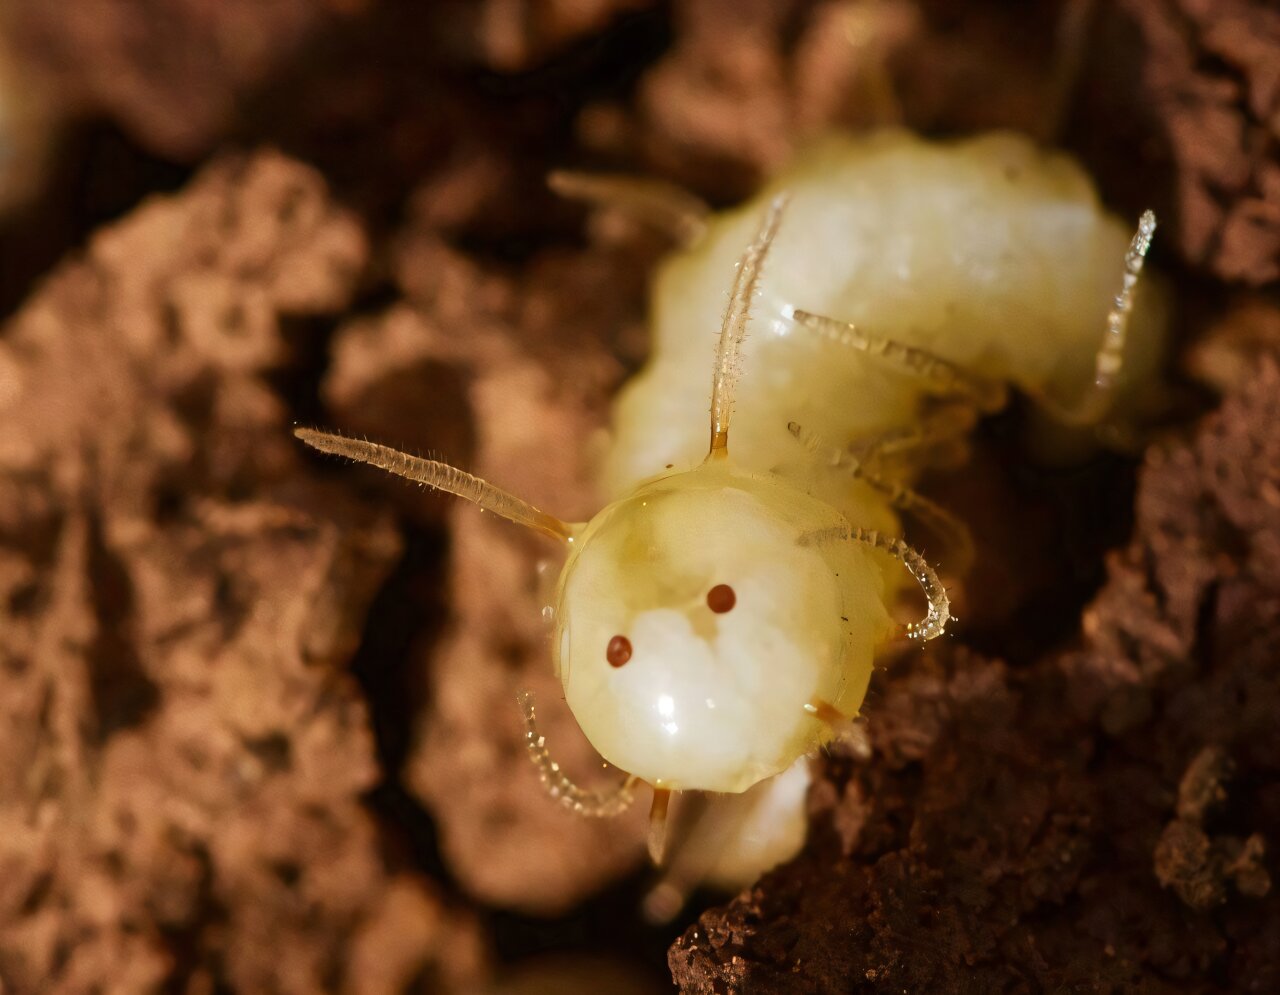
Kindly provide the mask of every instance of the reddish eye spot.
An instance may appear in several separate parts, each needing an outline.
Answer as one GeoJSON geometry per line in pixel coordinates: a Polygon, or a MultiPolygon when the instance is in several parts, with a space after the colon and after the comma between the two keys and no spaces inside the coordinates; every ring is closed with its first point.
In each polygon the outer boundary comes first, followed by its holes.
{"type": "Polygon", "coordinates": [[[607,662],[613,667],[618,668],[626,664],[631,658],[633,650],[630,641],[624,635],[615,635],[609,642],[606,653],[607,662]]]}
{"type": "Polygon", "coordinates": [[[732,587],[726,584],[718,584],[707,593],[707,604],[711,611],[718,614],[726,613],[732,610],[736,603],[736,595],[732,587]]]}

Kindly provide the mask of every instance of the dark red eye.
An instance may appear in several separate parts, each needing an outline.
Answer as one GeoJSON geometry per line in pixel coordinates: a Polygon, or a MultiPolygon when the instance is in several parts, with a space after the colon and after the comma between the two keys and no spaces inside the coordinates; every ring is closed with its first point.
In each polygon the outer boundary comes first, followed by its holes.
{"type": "Polygon", "coordinates": [[[726,613],[732,610],[736,603],[736,595],[732,587],[726,584],[718,584],[707,593],[707,604],[711,611],[718,614],[726,613]]]}
{"type": "Polygon", "coordinates": [[[622,635],[615,635],[609,642],[606,653],[607,663],[616,668],[621,667],[627,663],[631,658],[633,650],[629,639],[622,635]]]}

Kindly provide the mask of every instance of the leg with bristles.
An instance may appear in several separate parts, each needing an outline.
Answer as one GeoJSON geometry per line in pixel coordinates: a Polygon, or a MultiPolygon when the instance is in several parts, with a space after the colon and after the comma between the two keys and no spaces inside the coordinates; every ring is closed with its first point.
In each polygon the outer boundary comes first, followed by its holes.
{"type": "Polygon", "coordinates": [[[680,246],[686,247],[698,242],[705,230],[710,208],[704,201],[679,186],[656,179],[614,174],[601,174],[571,171],[554,171],[547,177],[548,186],[560,196],[600,207],[614,207],[667,235],[680,246]]]}
{"type": "Polygon", "coordinates": [[[903,634],[910,639],[927,642],[944,634],[946,625],[950,618],[950,600],[937,574],[920,553],[902,540],[885,536],[876,530],[846,524],[805,534],[799,538],[802,545],[814,545],[835,541],[853,541],[887,553],[902,563],[920,586],[927,602],[927,610],[923,619],[903,625],[903,634]]]}
{"type": "Polygon", "coordinates": [[[861,439],[849,447],[850,453],[865,466],[883,474],[889,472],[885,466],[903,462],[912,467],[926,466],[950,466],[962,461],[968,451],[969,436],[978,419],[977,409],[967,402],[958,402],[938,406],[921,414],[908,425],[893,428],[861,439]]]}
{"type": "Polygon", "coordinates": [[[893,339],[864,332],[854,324],[796,309],[792,316],[798,324],[830,342],[863,352],[918,378],[926,391],[937,395],[961,398],[984,412],[993,412],[1003,407],[1007,399],[1007,388],[1003,383],[974,375],[956,364],[926,349],[905,344],[893,339]]]}
{"type": "Polygon", "coordinates": [[[1093,378],[1082,397],[1073,404],[1067,406],[1043,393],[1036,395],[1037,401],[1043,405],[1055,419],[1065,424],[1076,426],[1096,425],[1106,416],[1114,399],[1116,386],[1123,367],[1129,320],[1133,305],[1133,295],[1156,229],[1156,220],[1152,211],[1147,210],[1141,216],[1137,230],[1126,253],[1121,287],[1108,314],[1102,340],[1095,356],[1093,378]]]}
{"type": "Polygon", "coordinates": [[[788,429],[808,451],[824,461],[832,470],[844,473],[853,479],[861,481],[882,497],[893,507],[911,516],[931,531],[948,546],[950,570],[956,576],[964,575],[973,564],[974,548],[970,530],[961,520],[941,506],[910,488],[884,479],[868,471],[860,460],[851,454],[826,445],[816,435],[805,430],[797,422],[789,422],[788,429]]]}
{"type": "Polygon", "coordinates": [[[622,814],[634,801],[633,792],[637,779],[629,775],[621,785],[605,790],[590,790],[579,787],[552,758],[543,737],[537,729],[533,694],[527,691],[521,693],[518,699],[523,713],[526,732],[526,746],[531,759],[539,771],[541,779],[549,794],[563,806],[582,816],[597,818],[609,818],[622,814]]]}

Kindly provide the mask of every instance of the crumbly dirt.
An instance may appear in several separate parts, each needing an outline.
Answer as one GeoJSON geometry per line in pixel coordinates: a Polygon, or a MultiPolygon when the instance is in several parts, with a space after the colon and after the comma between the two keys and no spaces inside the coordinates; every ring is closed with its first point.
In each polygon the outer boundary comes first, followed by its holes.
{"type": "Polygon", "coordinates": [[[1273,428],[1280,411],[1280,366],[1274,356],[1239,386],[1191,438],[1152,446],[1141,469],[1135,539],[1108,559],[1108,581],[1082,615],[1083,647],[1033,662],[990,660],[953,643],[882,672],[866,724],[873,755],[860,759],[835,751],[811,797],[814,819],[806,852],[726,907],[705,913],[671,950],[675,980],[688,991],[978,991],[1011,990],[1263,991],[1276,986],[1280,899],[1272,888],[1267,843],[1279,814],[1280,734],[1271,716],[1280,705],[1280,628],[1280,443],[1273,428]]]}
{"type": "MultiPolygon", "coordinates": [[[[410,239],[396,264],[407,300],[386,314],[339,329],[324,395],[339,427],[406,446],[456,454],[475,472],[572,521],[588,517],[593,509],[586,441],[603,422],[606,401],[622,370],[602,339],[566,340],[563,329],[593,327],[606,336],[639,301],[639,283],[606,300],[591,297],[591,288],[614,274],[609,260],[546,256],[527,279],[475,266],[437,241],[410,239]],[[589,323],[577,309],[584,300],[596,300],[589,323]]],[[[406,760],[406,782],[437,818],[443,857],[473,896],[492,904],[545,914],[563,912],[640,862],[644,846],[641,811],[616,822],[586,821],[550,803],[525,750],[514,690],[527,687],[537,695],[542,729],[568,769],[589,772],[601,763],[578,731],[548,664],[550,628],[541,615],[554,583],[557,551],[552,543],[438,496],[418,496],[384,479],[379,489],[415,504],[408,513],[448,523],[450,551],[445,584],[451,615],[444,635],[412,651],[427,680],[427,703],[414,722],[421,734],[406,760]]],[[[601,784],[621,776],[603,770],[601,784]]]]}
{"type": "Polygon", "coordinates": [[[0,0],[0,306],[11,309],[0,340],[0,987],[7,992],[475,992],[706,991],[1262,991],[1280,988],[1278,653],[1280,601],[1280,215],[1280,26],[1263,0],[951,5],[937,0],[485,0],[481,2],[0,0]],[[493,517],[298,449],[290,424],[320,424],[445,457],[570,520],[594,511],[593,469],[612,394],[645,356],[645,286],[665,244],[630,218],[556,201],[543,182],[554,166],[651,173],[727,205],[823,129],[895,123],[941,135],[1012,126],[1081,153],[1116,209],[1161,213],[1155,263],[1173,276],[1181,324],[1166,422],[1129,451],[1074,469],[1030,466],[1017,410],[982,427],[972,464],[930,484],[972,521],[985,554],[954,636],[885,667],[865,708],[871,756],[836,750],[821,763],[806,850],[734,900],[704,895],[670,928],[644,924],[643,812],[610,824],[577,821],[548,801],[524,753],[514,693],[532,688],[551,747],[581,779],[610,781],[558,697],[542,618],[555,550],[493,517]]]}
{"type": "Polygon", "coordinates": [[[244,100],[299,54],[312,38],[342,29],[344,23],[379,0],[220,0],[216,4],[195,0],[77,0],[54,7],[36,0],[7,0],[0,9],[9,46],[26,71],[23,85],[66,115],[108,114],[160,153],[188,159],[209,151],[220,136],[234,128],[244,100]]]}
{"type": "Polygon", "coordinates": [[[483,940],[466,913],[451,911],[431,884],[388,861],[362,797],[379,779],[366,705],[344,666],[357,645],[368,601],[400,551],[391,517],[314,474],[289,440],[289,410],[269,381],[309,322],[347,307],[370,252],[358,220],[335,205],[314,170],[267,152],[212,164],[179,197],[150,200],[125,221],[96,233],[83,255],[58,268],[9,325],[0,348],[0,400],[5,428],[0,449],[0,588],[5,620],[1,657],[5,743],[0,789],[0,979],[16,992],[192,990],[399,992],[424,972],[461,986],[481,976],[483,940]]]}
{"type": "Polygon", "coordinates": [[[1079,108],[1083,119],[1076,130],[1089,158],[1117,176],[1117,188],[1130,200],[1148,202],[1163,216],[1174,220],[1173,236],[1184,259],[1194,267],[1226,281],[1260,286],[1280,279],[1280,116],[1280,73],[1274,53],[1280,45],[1280,9],[1257,0],[1122,0],[1114,4],[1099,4],[1100,19],[1088,54],[1079,108]]]}

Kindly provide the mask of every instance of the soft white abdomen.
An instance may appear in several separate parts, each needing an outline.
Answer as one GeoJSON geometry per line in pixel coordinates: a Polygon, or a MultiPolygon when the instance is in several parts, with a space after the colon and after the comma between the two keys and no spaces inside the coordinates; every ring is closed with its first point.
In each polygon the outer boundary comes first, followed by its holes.
{"type": "MultiPolygon", "coordinates": [[[[923,385],[876,359],[817,338],[788,318],[794,307],[856,323],[865,331],[929,349],[982,375],[1070,400],[1087,381],[1111,299],[1118,287],[1131,228],[1103,211],[1091,184],[1073,160],[1042,151],[1020,135],[996,134],[949,144],[932,143],[900,131],[862,137],[835,136],[809,150],[752,201],[714,218],[699,244],[670,258],[659,274],[653,297],[651,361],[623,392],[615,409],[614,438],[604,469],[605,490],[615,496],[669,465],[688,469],[706,455],[711,356],[737,259],[753,234],[768,199],[786,189],[792,198],[768,261],[744,353],[734,417],[733,455],[742,465],[762,469],[803,462],[785,425],[793,419],[837,446],[916,419],[923,385]]],[[[1143,380],[1156,360],[1143,308],[1138,308],[1126,361],[1129,379],[1143,380]]],[[[871,500],[867,514],[880,517],[871,500]]]]}

